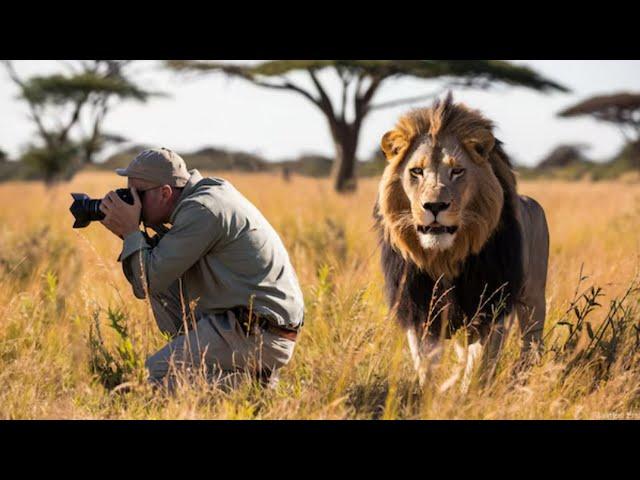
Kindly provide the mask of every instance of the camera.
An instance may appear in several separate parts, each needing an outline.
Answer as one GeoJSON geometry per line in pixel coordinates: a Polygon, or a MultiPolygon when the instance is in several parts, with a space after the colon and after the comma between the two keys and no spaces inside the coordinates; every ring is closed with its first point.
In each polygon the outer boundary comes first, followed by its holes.
{"type": "MultiPolygon", "coordinates": [[[[72,228],[85,228],[93,221],[98,221],[104,219],[105,215],[100,210],[101,199],[92,199],[87,195],[83,193],[70,193],[74,200],[69,210],[73,214],[75,221],[72,228]]],[[[115,189],[115,193],[125,202],[131,205],[135,204],[131,190],[127,188],[115,189]]]]}

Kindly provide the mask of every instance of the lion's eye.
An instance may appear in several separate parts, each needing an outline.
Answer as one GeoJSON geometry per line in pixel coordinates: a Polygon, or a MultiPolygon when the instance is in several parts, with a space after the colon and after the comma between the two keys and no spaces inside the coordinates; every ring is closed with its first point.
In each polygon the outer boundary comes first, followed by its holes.
{"type": "Polygon", "coordinates": [[[415,176],[422,176],[423,172],[423,169],[417,167],[415,168],[410,169],[410,173],[415,176]]]}
{"type": "Polygon", "coordinates": [[[465,173],[465,169],[463,168],[455,168],[451,170],[451,177],[458,177],[465,173]]]}

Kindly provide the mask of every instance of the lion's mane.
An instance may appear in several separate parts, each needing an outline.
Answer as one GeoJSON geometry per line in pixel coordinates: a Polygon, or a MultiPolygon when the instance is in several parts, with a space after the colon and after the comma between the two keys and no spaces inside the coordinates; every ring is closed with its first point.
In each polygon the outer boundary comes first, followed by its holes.
{"type": "Polygon", "coordinates": [[[385,281],[386,297],[393,314],[404,327],[428,322],[430,331],[452,333],[466,322],[483,325],[488,319],[493,318],[497,307],[507,314],[512,309],[523,283],[522,244],[515,176],[510,162],[502,147],[501,142],[493,137],[493,124],[478,112],[460,104],[453,104],[450,94],[444,101],[435,103],[433,107],[415,110],[401,118],[395,128],[383,141],[383,149],[392,154],[381,180],[374,212],[374,218],[381,245],[381,258],[385,281]],[[500,191],[496,191],[480,178],[473,179],[479,183],[479,193],[462,213],[464,223],[452,248],[444,251],[426,251],[420,244],[411,217],[410,204],[402,185],[402,163],[413,142],[425,134],[435,140],[445,135],[454,135],[474,159],[481,152],[499,181],[500,191]],[[435,315],[439,312],[446,312],[446,326],[442,322],[443,315],[435,315]],[[449,308],[442,309],[446,302],[449,308]]]}

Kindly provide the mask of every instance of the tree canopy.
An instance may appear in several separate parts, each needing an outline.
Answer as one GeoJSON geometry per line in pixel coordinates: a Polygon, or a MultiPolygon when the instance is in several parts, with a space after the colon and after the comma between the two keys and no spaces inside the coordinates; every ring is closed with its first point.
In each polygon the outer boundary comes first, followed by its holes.
{"type": "MultiPolygon", "coordinates": [[[[515,65],[506,61],[454,60],[445,61],[439,60],[282,60],[265,62],[255,65],[234,65],[218,62],[201,62],[176,60],[167,62],[169,66],[177,70],[207,71],[218,70],[255,81],[260,77],[276,77],[298,70],[306,70],[317,71],[325,68],[332,67],[343,73],[380,78],[399,76],[407,76],[424,79],[430,79],[444,77],[463,77],[467,78],[460,85],[482,85],[484,81],[498,81],[543,91],[550,90],[569,92],[567,88],[549,79],[543,77],[528,67],[515,65]]],[[[284,83],[278,85],[285,88],[293,84],[284,83]]],[[[279,86],[276,84],[267,84],[266,86],[279,86]]]]}
{"type": "Polygon", "coordinates": [[[640,94],[624,92],[615,94],[595,96],[582,101],[558,113],[560,117],[572,117],[582,115],[590,115],[600,120],[616,123],[626,123],[640,128],[640,94]]]}
{"type": "Polygon", "coordinates": [[[122,99],[130,98],[141,101],[146,101],[150,94],[122,78],[108,78],[92,72],[87,72],[68,76],[58,74],[47,76],[35,76],[25,81],[21,94],[25,99],[37,105],[51,104],[56,105],[63,105],[69,102],[80,102],[92,95],[115,95],[122,99]]]}

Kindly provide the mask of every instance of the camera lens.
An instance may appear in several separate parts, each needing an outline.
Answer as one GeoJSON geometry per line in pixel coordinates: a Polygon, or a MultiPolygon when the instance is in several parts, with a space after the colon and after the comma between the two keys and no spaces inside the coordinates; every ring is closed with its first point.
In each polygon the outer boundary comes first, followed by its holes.
{"type": "MultiPolygon", "coordinates": [[[[105,216],[100,210],[101,199],[91,199],[88,195],[81,193],[72,193],[71,195],[74,200],[70,208],[70,212],[74,215],[75,221],[72,228],[83,228],[87,226],[93,221],[103,220],[105,216]]],[[[131,190],[127,188],[124,188],[115,190],[116,194],[124,201],[130,205],[134,205],[134,199],[131,190]]]]}

